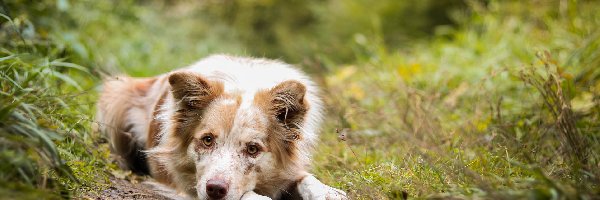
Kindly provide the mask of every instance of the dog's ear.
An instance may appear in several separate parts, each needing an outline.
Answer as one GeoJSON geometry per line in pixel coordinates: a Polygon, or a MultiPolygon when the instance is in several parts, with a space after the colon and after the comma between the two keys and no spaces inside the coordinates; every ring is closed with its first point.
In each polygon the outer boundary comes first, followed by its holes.
{"type": "Polygon", "coordinates": [[[210,81],[204,78],[200,75],[192,72],[175,72],[170,75],[169,76],[168,80],[171,86],[171,91],[174,97],[178,102],[178,104],[184,108],[189,109],[198,109],[206,107],[209,103],[223,92],[223,85],[219,82],[210,81]]]}
{"type": "Polygon", "coordinates": [[[306,98],[307,92],[306,86],[300,82],[293,80],[283,82],[268,90],[262,91],[256,94],[253,102],[270,117],[270,121],[268,133],[270,134],[269,141],[269,146],[277,157],[279,163],[284,165],[288,160],[294,160],[297,155],[297,148],[296,141],[302,139],[302,132],[301,127],[305,119],[310,106],[306,98]]]}
{"type": "Polygon", "coordinates": [[[279,84],[270,90],[271,102],[271,107],[270,112],[275,118],[278,122],[282,124],[287,128],[298,128],[303,121],[306,113],[308,109],[308,106],[305,100],[306,91],[306,87],[301,83],[297,81],[291,80],[290,81],[286,81],[279,84]]]}

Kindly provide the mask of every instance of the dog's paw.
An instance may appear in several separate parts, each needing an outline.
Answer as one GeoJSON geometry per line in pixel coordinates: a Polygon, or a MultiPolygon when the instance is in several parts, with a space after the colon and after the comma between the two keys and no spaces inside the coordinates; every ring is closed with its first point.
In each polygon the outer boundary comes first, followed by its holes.
{"type": "Polygon", "coordinates": [[[258,194],[253,191],[248,191],[250,192],[246,192],[242,197],[241,200],[270,200],[272,199],[266,196],[263,196],[258,194]]]}
{"type": "Polygon", "coordinates": [[[324,184],[319,181],[311,175],[304,178],[298,185],[298,191],[303,199],[318,200],[344,200],[349,199],[344,191],[334,188],[324,184]]]}
{"type": "Polygon", "coordinates": [[[327,186],[326,191],[325,200],[347,200],[348,198],[345,192],[343,191],[342,190],[327,186]]]}

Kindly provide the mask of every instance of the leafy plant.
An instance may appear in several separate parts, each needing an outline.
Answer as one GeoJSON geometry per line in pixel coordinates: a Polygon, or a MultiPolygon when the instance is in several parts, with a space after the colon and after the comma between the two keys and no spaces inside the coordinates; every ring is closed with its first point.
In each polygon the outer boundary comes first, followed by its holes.
{"type": "MultiPolygon", "coordinates": [[[[6,44],[0,51],[0,169],[0,184],[4,189],[0,190],[4,197],[35,198],[43,192],[49,192],[48,198],[68,197],[83,184],[94,184],[88,174],[83,175],[78,171],[73,172],[73,163],[84,161],[93,166],[104,167],[104,160],[99,161],[91,156],[98,156],[98,150],[88,149],[92,143],[89,116],[81,113],[90,113],[91,104],[89,91],[83,88],[90,88],[90,73],[88,69],[79,65],[67,62],[62,58],[57,58],[62,51],[49,41],[44,43],[41,38],[34,35],[24,36],[25,32],[35,27],[27,21],[19,18],[15,20],[3,14],[4,21],[2,34],[7,37],[1,43],[6,44]],[[78,151],[74,148],[83,146],[86,151],[78,151]]],[[[102,178],[103,174],[94,174],[95,177],[102,178]]]]}

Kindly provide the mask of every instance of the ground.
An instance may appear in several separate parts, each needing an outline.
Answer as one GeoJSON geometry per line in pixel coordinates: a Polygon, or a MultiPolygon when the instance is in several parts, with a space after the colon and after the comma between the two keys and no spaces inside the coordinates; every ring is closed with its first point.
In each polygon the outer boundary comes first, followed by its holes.
{"type": "Polygon", "coordinates": [[[95,199],[101,199],[128,200],[133,199],[140,200],[138,199],[147,200],[168,200],[170,199],[160,194],[156,191],[151,189],[151,186],[144,183],[137,183],[135,184],[130,181],[113,177],[110,177],[110,181],[112,185],[96,194],[90,194],[84,198],[95,199]]]}

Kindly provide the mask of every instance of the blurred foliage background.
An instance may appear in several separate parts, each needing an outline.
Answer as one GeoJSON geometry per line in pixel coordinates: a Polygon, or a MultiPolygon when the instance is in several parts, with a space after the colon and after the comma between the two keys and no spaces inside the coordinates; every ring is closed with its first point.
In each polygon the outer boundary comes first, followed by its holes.
{"type": "Polygon", "coordinates": [[[104,137],[94,132],[94,104],[99,83],[103,76],[125,73],[135,76],[152,76],[189,64],[210,54],[221,53],[278,59],[295,64],[311,74],[322,87],[328,111],[319,146],[313,160],[313,172],[326,183],[344,189],[354,199],[453,198],[518,199],[594,199],[600,196],[600,40],[600,2],[576,0],[520,1],[433,0],[413,1],[381,0],[203,0],[199,1],[117,0],[1,0],[0,5],[0,162],[0,196],[10,199],[77,198],[109,187],[108,177],[116,168],[110,160],[104,137]]]}

